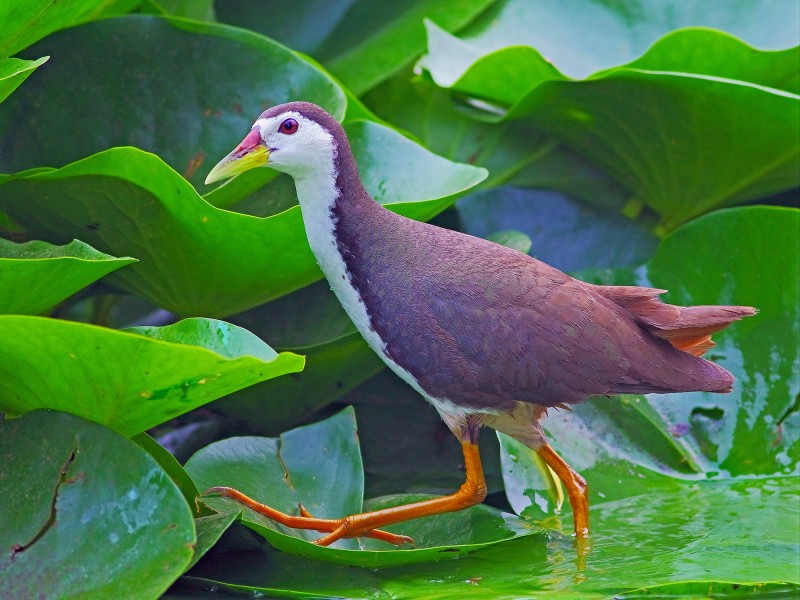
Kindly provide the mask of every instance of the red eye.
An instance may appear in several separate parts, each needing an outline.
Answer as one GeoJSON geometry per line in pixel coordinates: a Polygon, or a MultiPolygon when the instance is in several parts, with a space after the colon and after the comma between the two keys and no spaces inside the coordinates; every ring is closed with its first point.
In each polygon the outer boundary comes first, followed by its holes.
{"type": "Polygon", "coordinates": [[[288,118],[282,122],[279,128],[279,132],[286,134],[294,134],[298,130],[299,126],[298,122],[292,118],[288,118]]]}

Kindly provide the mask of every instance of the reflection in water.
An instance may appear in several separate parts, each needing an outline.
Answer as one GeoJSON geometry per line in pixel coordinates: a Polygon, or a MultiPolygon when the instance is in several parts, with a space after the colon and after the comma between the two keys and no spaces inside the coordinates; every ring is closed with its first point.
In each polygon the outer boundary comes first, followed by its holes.
{"type": "MultiPolygon", "coordinates": [[[[705,596],[713,582],[796,581],[800,528],[800,489],[798,477],[687,484],[677,492],[638,496],[594,506],[591,548],[576,549],[574,537],[565,533],[564,523],[571,527],[571,518],[566,517],[561,525],[555,517],[542,522],[551,532],[546,539],[534,535],[491,546],[467,556],[435,562],[370,570],[311,561],[275,551],[254,553],[234,561],[204,561],[193,574],[211,580],[233,582],[268,590],[287,589],[314,595],[379,598],[415,598],[431,600],[449,598],[539,598],[544,590],[548,597],[574,597],[575,592],[603,598],[629,590],[681,582],[701,582],[681,585],[681,593],[695,593],[705,596]]],[[[792,598],[795,588],[777,595],[792,598]]]]}

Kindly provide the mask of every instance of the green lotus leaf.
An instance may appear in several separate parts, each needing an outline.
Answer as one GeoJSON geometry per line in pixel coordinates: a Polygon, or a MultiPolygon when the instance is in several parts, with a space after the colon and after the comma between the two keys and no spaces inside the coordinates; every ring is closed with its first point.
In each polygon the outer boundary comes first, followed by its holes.
{"type": "Polygon", "coordinates": [[[202,182],[211,166],[238,143],[261,112],[268,106],[291,100],[309,100],[322,106],[339,119],[345,114],[346,100],[343,92],[329,76],[288,49],[253,32],[212,23],[146,15],[129,15],[81,25],[52,35],[24,52],[25,57],[48,55],[58,57],[0,107],[0,162],[5,172],[41,166],[60,167],[110,147],[131,145],[155,153],[205,193],[206,189],[202,182]]]}
{"type": "Polygon", "coordinates": [[[431,18],[450,31],[461,29],[496,0],[413,0],[395,3],[377,3],[366,0],[295,0],[289,11],[278,5],[267,7],[240,0],[227,0],[216,7],[219,20],[258,31],[291,47],[316,57],[356,95],[362,94],[387,78],[422,52],[425,46],[424,18],[431,18]]]}
{"type": "Polygon", "coordinates": [[[158,597],[189,565],[196,541],[191,512],[177,487],[150,456],[131,441],[99,425],[62,412],[37,410],[16,419],[0,420],[0,505],[3,514],[0,531],[4,551],[0,555],[0,575],[3,581],[3,594],[9,597],[107,598],[112,597],[158,597]]]}
{"type": "MultiPolygon", "coordinates": [[[[312,514],[321,518],[335,518],[361,512],[364,479],[353,408],[347,408],[325,421],[286,432],[279,439],[247,437],[230,438],[210,445],[197,453],[187,462],[186,469],[201,490],[215,485],[233,487],[288,514],[297,514],[299,502],[312,514]]],[[[404,550],[368,539],[343,539],[328,547],[317,546],[308,542],[321,536],[319,532],[288,529],[226,498],[204,496],[202,501],[221,513],[242,510],[241,522],[265,537],[273,546],[287,552],[337,563],[373,567],[427,561],[454,554],[467,553],[489,545],[540,531],[515,517],[485,506],[477,506],[467,510],[398,524],[387,529],[414,537],[418,547],[404,550]]],[[[373,500],[364,505],[365,511],[417,501],[422,497],[401,495],[373,500]]]]}
{"type": "Polygon", "coordinates": [[[0,238],[0,313],[41,314],[73,294],[109,273],[126,265],[136,262],[134,258],[117,258],[98,251],[78,240],[74,240],[65,246],[56,246],[38,241],[17,244],[0,238]]]}
{"type": "Polygon", "coordinates": [[[583,557],[577,553],[569,536],[549,539],[544,545],[540,536],[528,536],[489,546],[455,560],[443,560],[376,569],[330,564],[269,549],[227,553],[224,560],[203,561],[186,578],[201,590],[213,586],[241,593],[259,593],[271,596],[347,597],[375,600],[388,597],[411,598],[553,598],[567,600],[603,600],[615,597],[697,598],[718,597],[744,599],[762,597],[786,599],[797,597],[797,530],[779,531],[768,538],[763,532],[776,530],[774,522],[795,522],[797,517],[787,515],[799,502],[796,486],[785,479],[717,483],[698,489],[693,485],[674,494],[654,486],[650,494],[634,503],[618,502],[595,506],[593,525],[609,533],[592,537],[593,550],[583,557]],[[749,573],[757,573],[757,579],[748,579],[749,573]]]}
{"type": "Polygon", "coordinates": [[[800,126],[799,96],[753,84],[689,74],[618,69],[594,81],[545,83],[524,98],[509,112],[509,118],[527,116],[595,163],[604,167],[637,198],[660,214],[666,228],[670,229],[712,209],[763,197],[798,186],[800,182],[800,138],[793,134],[800,126]]]}
{"type": "Polygon", "coordinates": [[[139,328],[127,331],[119,331],[86,324],[32,316],[0,315],[0,411],[21,414],[40,407],[64,410],[131,436],[248,385],[302,369],[304,358],[288,353],[278,354],[251,333],[230,324],[209,319],[190,319],[163,328],[139,328]]]}
{"type": "MultiPolygon", "coordinates": [[[[118,148],[102,152],[62,168],[11,177],[0,182],[6,214],[40,238],[56,242],[80,238],[106,253],[136,256],[140,262],[110,277],[109,281],[164,308],[185,316],[204,315],[223,317],[269,301],[319,279],[321,275],[307,242],[298,205],[265,219],[214,208],[197,195],[192,186],[155,156],[132,148],[118,148]]],[[[454,202],[455,195],[479,183],[487,175],[484,169],[453,163],[435,155],[388,128],[368,121],[355,121],[347,127],[367,189],[394,210],[411,218],[428,219],[454,202]]]]}
{"type": "Polygon", "coordinates": [[[525,254],[529,253],[532,247],[532,240],[528,235],[521,231],[514,229],[503,229],[487,235],[487,239],[498,244],[514,249],[525,254]]]}
{"type": "Polygon", "coordinates": [[[37,60],[23,60],[15,58],[10,58],[0,59],[0,102],[6,99],[33,71],[46,62],[50,58],[45,56],[37,60]]]}
{"type": "Polygon", "coordinates": [[[796,187],[800,181],[800,141],[794,133],[800,126],[800,112],[797,108],[800,88],[800,47],[779,51],[759,51],[726,34],[709,30],[688,29],[668,34],[643,55],[625,66],[605,69],[582,81],[569,81],[534,49],[516,46],[508,40],[503,49],[484,52],[429,24],[429,53],[423,63],[438,84],[479,99],[478,106],[485,100],[503,105],[472,116],[492,122],[518,119],[559,139],[597,165],[602,166],[638,200],[660,213],[668,230],[717,206],[740,203],[796,187]],[[519,76],[508,77],[509,69],[519,76]]]}

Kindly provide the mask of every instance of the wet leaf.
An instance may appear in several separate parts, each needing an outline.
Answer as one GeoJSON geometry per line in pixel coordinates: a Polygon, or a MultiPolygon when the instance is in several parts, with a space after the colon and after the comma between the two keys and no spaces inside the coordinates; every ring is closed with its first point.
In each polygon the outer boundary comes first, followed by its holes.
{"type": "Polygon", "coordinates": [[[4,547],[0,555],[0,574],[5,594],[11,597],[157,597],[188,567],[196,537],[190,511],[178,488],[146,452],[125,438],[101,426],[61,412],[36,411],[15,419],[0,421],[0,503],[4,517],[0,522],[0,538],[4,547]]]}
{"type": "Polygon", "coordinates": [[[485,548],[457,559],[413,564],[372,569],[328,564],[270,550],[226,553],[198,565],[188,576],[192,581],[247,593],[260,592],[270,595],[342,596],[367,599],[402,598],[552,598],[596,600],[618,597],[701,597],[750,598],[763,596],[788,600],[798,595],[796,512],[798,493],[796,482],[786,478],[698,484],[674,492],[658,489],[653,493],[595,507],[594,526],[606,535],[594,534],[592,551],[583,557],[576,552],[571,536],[556,536],[543,543],[540,536],[528,536],[485,548]],[[775,523],[784,523],[792,529],[776,528],[775,523]]]}
{"type": "Polygon", "coordinates": [[[98,251],[76,239],[64,246],[54,246],[45,242],[35,241],[18,244],[0,238],[0,313],[40,314],[105,275],[126,265],[136,262],[133,258],[117,258],[98,251]]]}
{"type": "Polygon", "coordinates": [[[202,505],[198,505],[195,501],[199,493],[193,481],[173,455],[147,433],[141,432],[130,439],[143,449],[154,459],[180,490],[191,510],[196,518],[213,514],[202,505]]]}
{"type": "Polygon", "coordinates": [[[291,354],[278,354],[251,333],[227,323],[208,319],[189,319],[168,327],[120,331],[79,323],[39,317],[0,315],[0,368],[3,385],[0,389],[0,409],[19,414],[38,408],[52,408],[66,411],[105,425],[125,435],[134,435],[247,385],[302,369],[304,358],[291,354]]]}
{"type": "MultiPolygon", "coordinates": [[[[289,514],[299,514],[298,507],[301,502],[312,515],[322,518],[337,518],[362,511],[363,472],[353,409],[348,408],[327,420],[284,433],[279,439],[246,437],[228,439],[211,445],[197,453],[185,466],[201,490],[215,485],[233,487],[251,497],[289,514]]],[[[262,535],[274,546],[286,552],[337,563],[375,567],[425,561],[470,551],[519,536],[539,532],[538,528],[526,525],[521,519],[482,505],[464,511],[401,523],[387,529],[414,537],[417,545],[414,549],[397,549],[390,545],[362,539],[341,540],[328,548],[314,545],[307,541],[319,538],[321,533],[286,528],[248,509],[243,509],[242,522],[262,535]]],[[[366,510],[417,501],[422,497],[401,495],[381,498],[365,503],[366,510]]],[[[202,501],[220,512],[241,510],[241,505],[228,499],[204,496],[202,501]]]]}

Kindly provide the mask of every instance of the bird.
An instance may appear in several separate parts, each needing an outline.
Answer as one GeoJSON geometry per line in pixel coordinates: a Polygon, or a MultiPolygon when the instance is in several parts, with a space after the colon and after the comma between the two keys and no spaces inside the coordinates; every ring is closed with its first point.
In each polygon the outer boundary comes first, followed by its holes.
{"type": "Polygon", "coordinates": [[[301,506],[298,515],[285,514],[230,487],[217,486],[206,491],[234,500],[288,527],[312,530],[325,534],[313,542],[324,547],[342,538],[371,537],[397,545],[413,543],[412,538],[380,529],[407,520],[464,509],[482,502],[488,493],[478,450],[479,431],[486,426],[502,432],[533,449],[565,485],[573,513],[575,538],[589,539],[588,483],[552,449],[540,423],[550,408],[571,406],[592,396],[700,391],[730,393],[734,375],[701,355],[714,345],[710,335],[757,311],[749,306],[674,306],[659,299],[665,290],[633,286],[604,286],[582,282],[528,255],[480,238],[399,216],[374,200],[364,188],[344,128],[322,108],[312,103],[296,101],[270,107],[260,115],[241,143],[208,173],[206,185],[260,166],[289,174],[294,180],[308,242],[330,287],[366,342],[395,373],[431,403],[461,445],[466,473],[463,485],[452,494],[405,505],[331,519],[315,518],[301,506]]]}

